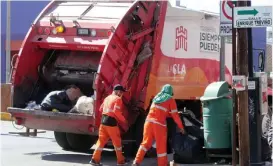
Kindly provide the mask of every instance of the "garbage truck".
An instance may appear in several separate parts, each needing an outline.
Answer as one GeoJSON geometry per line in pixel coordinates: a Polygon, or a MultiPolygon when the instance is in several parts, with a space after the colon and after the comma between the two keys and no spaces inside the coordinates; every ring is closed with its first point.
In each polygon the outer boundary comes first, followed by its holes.
{"type": "MultiPolygon", "coordinates": [[[[129,123],[129,130],[123,134],[123,143],[128,149],[136,151],[142,139],[142,132],[146,114],[151,100],[164,84],[171,84],[174,89],[174,95],[179,110],[188,109],[199,120],[202,116],[201,103],[199,99],[203,94],[206,87],[211,83],[219,80],[219,61],[220,49],[219,24],[219,15],[211,13],[173,6],[167,1],[112,1],[51,1],[39,15],[30,28],[21,47],[18,57],[13,65],[12,74],[12,87],[13,105],[7,109],[14,118],[16,123],[32,129],[54,131],[56,142],[63,148],[69,150],[83,150],[90,149],[97,139],[101,116],[99,108],[105,97],[111,93],[115,84],[121,84],[128,90],[123,97],[125,108],[123,113],[129,123]],[[29,109],[25,108],[31,100],[39,104],[48,93],[54,90],[58,90],[69,84],[77,84],[85,95],[94,97],[94,116],[29,109]]],[[[231,51],[227,51],[225,64],[225,80],[231,84],[232,72],[232,64],[231,55],[227,55],[231,51]]]]}

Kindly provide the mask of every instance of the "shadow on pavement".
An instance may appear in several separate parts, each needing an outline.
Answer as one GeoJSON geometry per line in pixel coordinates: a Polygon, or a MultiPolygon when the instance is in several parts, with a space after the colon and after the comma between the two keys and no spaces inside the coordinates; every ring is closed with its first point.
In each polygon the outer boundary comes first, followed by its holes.
{"type": "Polygon", "coordinates": [[[89,156],[91,155],[83,154],[45,154],[47,155],[42,155],[41,158],[42,160],[51,161],[67,162],[72,163],[78,163],[85,164],[89,163],[91,157],[89,156]]]}
{"type": "MultiPolygon", "coordinates": [[[[88,164],[92,156],[93,155],[85,154],[61,154],[54,153],[50,154],[42,155],[41,158],[42,160],[54,162],[63,162],[79,164],[88,164]]],[[[111,153],[113,154],[111,155],[108,153],[102,155],[102,162],[104,166],[111,166],[114,161],[115,164],[116,158],[115,153],[111,153]]]]}
{"type": "MultiPolygon", "coordinates": [[[[94,149],[87,150],[83,151],[77,150],[72,150],[62,149],[63,151],[77,153],[87,154],[92,155],[94,153],[94,149]]],[[[110,149],[104,149],[102,153],[102,156],[115,156],[116,154],[114,150],[110,149]]]]}
{"type": "MultiPolygon", "coordinates": [[[[74,152],[67,154],[52,152],[41,152],[27,153],[24,155],[41,155],[41,159],[44,160],[49,161],[73,163],[82,164],[88,164],[92,156],[93,150],[88,151],[90,152],[79,152],[75,154],[75,152],[75,150],[73,155],[72,153],[74,152]]],[[[116,155],[114,151],[103,151],[102,154],[102,162],[107,165],[110,162],[116,161],[116,155]]]]}
{"type": "Polygon", "coordinates": [[[32,155],[30,156],[39,155],[43,155],[41,156],[46,155],[56,154],[58,152],[34,152],[32,153],[26,153],[23,155],[32,155]]]}
{"type": "Polygon", "coordinates": [[[32,136],[24,136],[16,134],[5,134],[1,133],[1,136],[12,136],[17,137],[30,138],[35,138],[44,139],[48,139],[52,140],[53,138],[46,137],[32,136]]]}

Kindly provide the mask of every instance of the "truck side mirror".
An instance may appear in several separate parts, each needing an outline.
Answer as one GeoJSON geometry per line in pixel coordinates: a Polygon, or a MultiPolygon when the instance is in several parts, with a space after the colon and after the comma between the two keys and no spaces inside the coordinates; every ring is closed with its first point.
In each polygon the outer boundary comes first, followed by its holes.
{"type": "Polygon", "coordinates": [[[264,71],[264,66],[265,56],[264,51],[261,51],[259,54],[258,58],[258,62],[259,68],[261,72],[264,71]]]}

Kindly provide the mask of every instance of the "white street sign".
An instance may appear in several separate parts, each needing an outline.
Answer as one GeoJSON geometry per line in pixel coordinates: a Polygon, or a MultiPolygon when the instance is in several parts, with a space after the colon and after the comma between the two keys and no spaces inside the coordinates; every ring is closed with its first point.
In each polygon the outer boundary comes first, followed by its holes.
{"type": "Polygon", "coordinates": [[[232,9],[234,6],[234,1],[230,0],[221,0],[220,3],[220,36],[231,36],[232,34],[232,9]]]}
{"type": "Polygon", "coordinates": [[[248,89],[251,90],[255,90],[255,81],[248,81],[248,89]]]}
{"type": "Polygon", "coordinates": [[[251,7],[235,7],[234,10],[234,28],[248,28],[263,27],[267,27],[272,26],[272,6],[253,6],[251,7]]]}
{"type": "Polygon", "coordinates": [[[232,36],[232,23],[228,24],[230,23],[226,24],[222,23],[220,25],[220,36],[232,36]]]}

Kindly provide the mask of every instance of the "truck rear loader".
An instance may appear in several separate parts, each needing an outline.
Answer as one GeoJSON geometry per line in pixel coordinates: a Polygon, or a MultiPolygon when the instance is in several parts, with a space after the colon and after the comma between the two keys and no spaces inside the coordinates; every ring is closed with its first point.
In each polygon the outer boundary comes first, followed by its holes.
{"type": "MultiPolygon", "coordinates": [[[[16,123],[33,129],[40,129],[54,131],[57,143],[64,149],[73,150],[84,150],[89,149],[95,143],[101,116],[99,108],[104,98],[111,93],[114,85],[118,83],[124,86],[129,90],[123,97],[125,108],[124,113],[129,122],[129,131],[123,134],[123,142],[128,147],[137,149],[142,137],[143,126],[149,105],[152,98],[160,89],[163,84],[170,83],[174,88],[174,94],[179,110],[186,108],[192,112],[196,118],[200,119],[202,115],[200,98],[208,84],[219,80],[219,61],[220,49],[219,24],[219,16],[211,13],[200,11],[195,11],[185,8],[173,7],[166,1],[110,1],[78,1],[51,1],[32,24],[25,38],[12,72],[13,104],[8,110],[15,119],[16,123]],[[77,84],[86,96],[94,95],[94,116],[38,110],[24,109],[29,101],[40,103],[45,96],[51,91],[60,89],[69,84],[77,84]]],[[[231,83],[232,59],[231,61],[231,50],[226,52],[225,78],[227,82],[231,83]]]]}

